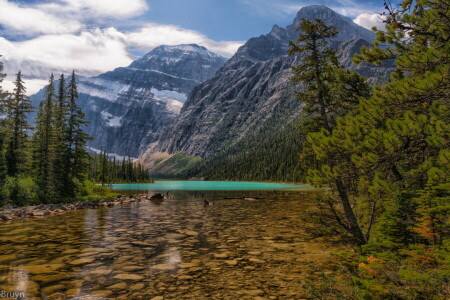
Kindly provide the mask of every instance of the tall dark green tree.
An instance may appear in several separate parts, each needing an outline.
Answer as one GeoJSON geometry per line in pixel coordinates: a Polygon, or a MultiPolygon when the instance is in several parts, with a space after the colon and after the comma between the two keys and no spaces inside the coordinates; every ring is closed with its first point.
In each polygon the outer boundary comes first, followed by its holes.
{"type": "Polygon", "coordinates": [[[36,175],[36,182],[40,188],[39,191],[39,198],[44,203],[54,199],[56,196],[55,179],[54,172],[55,154],[57,133],[56,124],[56,101],[54,83],[54,78],[52,73],[49,83],[46,88],[45,100],[41,101],[37,116],[35,132],[33,139],[33,168],[36,175]]]}
{"type": "Polygon", "coordinates": [[[73,72],[70,81],[67,86],[67,96],[68,100],[67,107],[67,123],[64,138],[65,144],[64,149],[64,159],[66,164],[64,177],[66,182],[65,187],[65,196],[74,196],[76,187],[75,181],[81,182],[84,180],[88,170],[89,155],[87,151],[87,143],[90,138],[90,136],[84,132],[85,126],[89,123],[85,120],[85,116],[77,102],[78,98],[78,94],[75,71],[73,72]]]}
{"type": "Polygon", "coordinates": [[[334,26],[327,26],[322,20],[318,19],[314,21],[303,19],[298,28],[299,32],[298,38],[296,42],[290,42],[291,47],[289,51],[289,55],[299,55],[300,59],[300,63],[292,68],[294,75],[291,79],[292,83],[300,88],[296,93],[297,97],[305,103],[302,123],[306,131],[319,131],[321,127],[331,132],[335,125],[337,117],[345,115],[349,111],[357,104],[361,96],[366,97],[370,95],[370,88],[363,77],[354,72],[347,71],[339,65],[338,59],[336,55],[336,50],[331,47],[329,43],[330,39],[336,36],[338,32],[334,26]]]}
{"type": "MultiPolygon", "coordinates": [[[[336,119],[344,115],[353,109],[362,97],[369,97],[370,89],[364,78],[355,73],[345,70],[339,65],[335,50],[330,47],[329,40],[338,34],[334,26],[328,26],[322,21],[318,19],[314,21],[303,19],[298,28],[299,36],[295,43],[291,42],[290,55],[300,55],[300,64],[293,67],[292,83],[299,86],[300,91],[296,94],[305,104],[301,128],[304,133],[318,132],[323,129],[324,134],[330,134],[336,126],[336,119]]],[[[359,244],[364,244],[367,240],[362,231],[352,206],[348,191],[351,189],[339,175],[333,179],[333,188],[337,193],[344,212],[344,216],[339,216],[338,211],[332,202],[327,203],[340,224],[352,237],[359,244]]],[[[307,159],[313,151],[310,144],[305,144],[303,152],[303,159],[307,159]]],[[[331,157],[327,163],[332,169],[335,163],[331,157]]]]}
{"type": "Polygon", "coordinates": [[[65,186],[70,180],[69,175],[64,168],[66,167],[65,158],[65,135],[67,130],[68,116],[68,100],[66,88],[66,82],[64,74],[61,74],[59,81],[58,90],[56,95],[55,108],[54,128],[55,132],[55,146],[54,155],[55,155],[53,167],[56,188],[60,195],[65,190],[65,186]]]}
{"type": "Polygon", "coordinates": [[[7,122],[6,129],[8,137],[7,155],[6,153],[7,163],[8,175],[14,177],[24,172],[29,167],[29,140],[28,131],[32,128],[27,120],[27,114],[33,111],[31,100],[26,95],[26,89],[23,82],[21,72],[19,72],[16,78],[14,91],[7,104],[7,122]]]}

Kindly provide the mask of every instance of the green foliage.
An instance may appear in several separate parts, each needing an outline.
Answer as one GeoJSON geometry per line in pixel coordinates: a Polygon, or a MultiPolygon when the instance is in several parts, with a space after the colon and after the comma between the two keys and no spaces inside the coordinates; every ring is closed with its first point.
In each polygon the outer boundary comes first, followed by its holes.
{"type": "Polygon", "coordinates": [[[35,132],[33,136],[33,169],[36,175],[36,181],[40,187],[39,193],[39,197],[43,203],[50,202],[57,197],[57,192],[55,184],[54,165],[56,156],[55,152],[56,148],[57,140],[61,136],[56,136],[55,109],[55,102],[54,79],[52,74],[49,83],[49,84],[46,88],[46,94],[45,99],[41,101],[37,116],[35,132]]]}
{"type": "Polygon", "coordinates": [[[7,160],[8,176],[16,176],[25,173],[29,167],[29,137],[27,131],[31,129],[31,126],[27,123],[26,114],[32,112],[33,108],[30,100],[26,95],[26,89],[23,82],[21,72],[19,72],[16,77],[14,93],[8,99],[6,103],[6,125],[5,131],[8,137],[8,143],[6,156],[7,160]]]}
{"type": "MultiPolygon", "coordinates": [[[[336,183],[340,180],[345,188],[359,225],[365,235],[365,243],[352,258],[344,256],[341,261],[347,272],[351,274],[356,299],[448,299],[450,279],[449,257],[450,233],[449,215],[450,211],[450,187],[449,183],[450,167],[450,121],[449,98],[450,82],[449,3],[443,0],[426,0],[422,1],[406,0],[395,10],[388,1],[386,7],[386,31],[377,32],[377,40],[372,49],[363,49],[361,54],[356,56],[355,61],[379,63],[388,58],[396,58],[396,71],[392,76],[392,81],[384,86],[375,88],[372,96],[366,100],[361,100],[357,106],[345,116],[336,119],[336,127],[331,131],[325,130],[309,133],[308,138],[314,157],[320,162],[320,166],[309,171],[308,180],[316,185],[329,187],[331,200],[341,198],[339,187],[336,183]],[[381,43],[391,45],[380,48],[381,43]]],[[[336,219],[327,232],[341,225],[339,221],[345,220],[345,207],[337,205],[338,201],[322,201],[322,205],[317,213],[320,222],[326,225],[323,216],[336,219]]]]}
{"type": "MultiPolygon", "coordinates": [[[[326,207],[329,215],[321,214],[326,219],[334,218],[333,224],[337,225],[347,232],[357,245],[367,243],[367,238],[358,222],[356,214],[353,209],[349,193],[352,188],[342,179],[348,175],[343,173],[335,175],[337,156],[328,155],[326,149],[335,147],[331,140],[326,140],[334,129],[339,126],[339,118],[352,111],[361,99],[370,96],[370,89],[365,79],[353,72],[346,71],[343,67],[339,66],[335,51],[328,45],[328,39],[333,37],[338,33],[333,26],[327,26],[320,20],[302,20],[298,28],[299,36],[296,43],[291,43],[290,55],[301,54],[301,60],[299,65],[293,67],[294,76],[292,78],[292,84],[300,84],[303,91],[296,94],[298,98],[305,102],[303,118],[300,126],[303,133],[308,135],[307,141],[304,145],[301,157],[303,161],[314,162],[309,172],[309,181],[317,186],[330,185],[335,190],[342,208],[343,214],[335,201],[329,200],[319,204],[322,208],[326,207]],[[316,146],[317,136],[320,137],[320,148],[316,146]]],[[[318,215],[314,215],[314,220],[319,220],[318,215]]]]}
{"type": "Polygon", "coordinates": [[[152,169],[153,176],[160,178],[166,177],[175,178],[200,177],[203,172],[204,164],[202,164],[200,168],[198,165],[201,161],[200,157],[191,156],[184,152],[180,152],[165,160],[156,163],[156,167],[152,169]]]}
{"type": "Polygon", "coordinates": [[[290,42],[289,55],[300,55],[300,63],[292,68],[294,75],[291,79],[292,83],[301,87],[301,91],[297,93],[297,97],[306,104],[303,109],[306,113],[302,119],[302,125],[305,131],[318,131],[322,127],[329,131],[335,126],[336,118],[345,114],[357,104],[360,97],[368,97],[371,90],[365,79],[355,72],[350,72],[339,65],[336,50],[330,47],[328,39],[336,36],[338,32],[335,27],[325,25],[319,18],[314,21],[303,19],[298,28],[299,32],[299,37],[295,43],[290,42]]]}
{"type": "Polygon", "coordinates": [[[77,183],[78,188],[79,192],[78,192],[80,199],[84,201],[103,200],[112,199],[117,197],[118,195],[115,193],[110,189],[108,187],[102,186],[97,185],[91,181],[87,180],[85,180],[82,184],[78,182],[77,183]]]}
{"type": "Polygon", "coordinates": [[[226,146],[215,155],[200,160],[195,157],[181,158],[188,154],[180,153],[157,166],[153,177],[168,177],[166,169],[173,168],[177,170],[176,174],[170,172],[169,177],[180,178],[203,178],[207,180],[234,180],[292,182],[303,182],[306,165],[311,162],[299,161],[298,154],[302,148],[304,139],[296,125],[297,119],[291,119],[285,123],[278,121],[288,115],[292,115],[292,111],[300,103],[294,99],[285,99],[291,103],[283,109],[277,110],[259,127],[251,131],[252,135],[226,146]],[[187,163],[187,167],[182,164],[187,163]]]}
{"type": "Polygon", "coordinates": [[[116,157],[109,157],[105,150],[98,155],[90,155],[88,177],[91,181],[104,184],[107,183],[118,183],[141,182],[152,183],[153,181],[150,177],[148,169],[142,166],[139,162],[135,162],[129,156],[126,160],[124,156],[123,161],[116,161],[116,157]]]}
{"type": "MultiPolygon", "coordinates": [[[[73,72],[70,82],[66,85],[65,76],[61,75],[58,91],[55,91],[53,74],[46,89],[45,98],[41,101],[37,116],[36,127],[31,140],[27,133],[31,129],[26,120],[26,114],[32,111],[31,103],[25,94],[25,89],[20,72],[17,76],[15,92],[10,97],[0,89],[0,114],[6,114],[6,120],[0,119],[0,206],[7,205],[21,206],[33,204],[45,203],[68,202],[76,200],[98,200],[117,196],[107,188],[95,186],[92,182],[85,180],[92,173],[91,158],[86,150],[87,142],[90,138],[83,130],[86,124],[85,117],[77,103],[78,96],[75,76],[73,72]]],[[[133,181],[148,179],[148,172],[139,164],[135,165],[130,161],[123,165],[126,180],[133,181]]],[[[1,73],[2,67],[0,62],[0,84],[4,76],[1,73]]],[[[115,164],[114,170],[122,168],[122,164],[115,164]]]]}
{"type": "Polygon", "coordinates": [[[6,181],[5,190],[5,197],[6,199],[4,204],[10,204],[20,206],[28,205],[37,203],[37,195],[38,187],[35,183],[31,177],[7,177],[6,181]]]}
{"type": "MultiPolygon", "coordinates": [[[[75,179],[81,182],[84,182],[88,168],[89,154],[87,153],[86,146],[91,137],[84,132],[84,127],[89,123],[85,120],[85,116],[81,109],[77,104],[78,94],[75,72],[73,72],[70,81],[67,86],[66,92],[67,98],[66,123],[65,130],[63,134],[63,152],[62,156],[65,163],[62,174],[60,174],[64,188],[63,193],[64,196],[75,196],[75,185],[73,181],[75,179]]],[[[59,99],[66,97],[60,94],[59,99]]]]}

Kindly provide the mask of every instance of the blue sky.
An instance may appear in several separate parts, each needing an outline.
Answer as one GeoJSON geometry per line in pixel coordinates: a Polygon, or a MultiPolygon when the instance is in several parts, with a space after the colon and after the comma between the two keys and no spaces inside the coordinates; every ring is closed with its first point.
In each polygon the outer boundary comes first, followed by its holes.
{"type": "Polygon", "coordinates": [[[9,77],[20,69],[29,80],[33,91],[43,84],[51,72],[60,73],[75,69],[82,75],[91,76],[122,66],[126,66],[134,59],[161,44],[172,45],[186,43],[195,43],[200,44],[221,55],[229,57],[249,38],[269,32],[274,24],[285,26],[292,23],[297,11],[304,6],[315,4],[323,4],[352,19],[361,26],[370,27],[379,20],[376,13],[382,11],[382,0],[374,1],[338,0],[334,1],[288,0],[0,0],[0,53],[9,77]]]}

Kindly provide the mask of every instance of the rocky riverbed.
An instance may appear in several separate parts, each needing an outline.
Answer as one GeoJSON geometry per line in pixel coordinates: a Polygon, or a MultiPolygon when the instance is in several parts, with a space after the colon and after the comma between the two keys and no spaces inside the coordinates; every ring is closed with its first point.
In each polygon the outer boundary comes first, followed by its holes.
{"type": "Polygon", "coordinates": [[[43,204],[35,206],[17,207],[10,206],[0,207],[0,221],[9,221],[17,219],[35,217],[41,217],[50,215],[59,214],[75,210],[86,209],[94,209],[104,207],[114,207],[112,206],[127,204],[135,202],[159,201],[164,199],[164,195],[158,193],[150,195],[132,195],[122,196],[112,200],[81,201],[70,203],[48,204],[43,204]]]}
{"type": "Polygon", "coordinates": [[[0,227],[0,290],[11,292],[24,292],[29,299],[249,299],[255,300],[270,299],[302,299],[308,296],[304,286],[305,280],[313,279],[319,275],[311,271],[310,265],[331,273],[332,258],[330,252],[338,249],[317,241],[309,241],[303,230],[300,214],[309,206],[310,192],[265,192],[245,199],[223,199],[237,195],[222,194],[174,193],[174,197],[158,201],[150,201],[148,195],[126,197],[131,203],[105,208],[77,210],[63,214],[4,223],[0,227]],[[205,197],[212,205],[204,206],[205,197]]]}

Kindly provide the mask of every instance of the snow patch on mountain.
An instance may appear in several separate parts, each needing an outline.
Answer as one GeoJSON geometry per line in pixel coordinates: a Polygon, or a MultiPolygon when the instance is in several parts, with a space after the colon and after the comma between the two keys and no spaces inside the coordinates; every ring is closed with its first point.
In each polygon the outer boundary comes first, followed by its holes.
{"type": "Polygon", "coordinates": [[[182,103],[183,103],[186,101],[187,97],[187,95],[183,93],[180,93],[176,91],[166,90],[158,90],[154,88],[152,88],[150,92],[154,94],[155,99],[160,100],[164,100],[168,99],[172,100],[176,100],[182,103]]]}
{"type": "Polygon", "coordinates": [[[122,125],[122,117],[113,116],[113,115],[107,112],[103,111],[101,113],[102,117],[106,122],[107,126],[112,127],[121,127],[122,125]]]}
{"type": "Polygon", "coordinates": [[[194,44],[181,44],[183,45],[169,46],[161,46],[165,51],[170,52],[178,51],[196,53],[200,54],[202,57],[209,58],[217,58],[222,57],[208,50],[204,47],[194,44]]]}
{"type": "Polygon", "coordinates": [[[112,102],[116,101],[120,95],[128,91],[131,85],[126,85],[122,83],[115,81],[106,80],[98,77],[93,77],[95,78],[90,78],[80,82],[79,85],[79,92],[87,94],[91,96],[100,98],[105,99],[112,102]]]}

